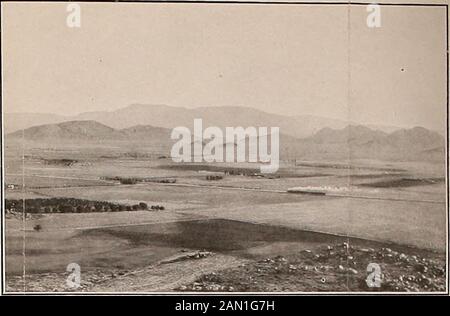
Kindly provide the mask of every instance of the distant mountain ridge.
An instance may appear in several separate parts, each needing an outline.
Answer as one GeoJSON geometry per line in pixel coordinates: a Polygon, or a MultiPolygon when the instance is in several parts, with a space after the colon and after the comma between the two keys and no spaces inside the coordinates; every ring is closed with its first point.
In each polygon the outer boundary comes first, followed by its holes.
{"type": "Polygon", "coordinates": [[[309,138],[316,143],[347,143],[360,144],[376,140],[384,137],[389,134],[378,130],[374,130],[368,127],[360,125],[349,125],[341,129],[324,128],[309,138]]]}
{"type": "MultiPolygon", "coordinates": [[[[336,129],[341,129],[352,123],[347,121],[309,115],[289,116],[270,113],[248,107],[225,106],[189,108],[160,105],[133,104],[126,107],[112,111],[85,112],[75,116],[62,116],[50,114],[5,113],[5,129],[8,133],[38,125],[68,121],[83,120],[92,120],[117,129],[129,128],[138,125],[150,125],[155,127],[172,128],[180,126],[192,127],[194,119],[199,118],[203,119],[204,126],[216,126],[220,127],[233,126],[256,126],[279,127],[284,134],[299,138],[309,137],[325,127],[336,129]]],[[[401,128],[389,126],[369,126],[373,128],[382,130],[386,132],[390,132],[401,128]]]]}

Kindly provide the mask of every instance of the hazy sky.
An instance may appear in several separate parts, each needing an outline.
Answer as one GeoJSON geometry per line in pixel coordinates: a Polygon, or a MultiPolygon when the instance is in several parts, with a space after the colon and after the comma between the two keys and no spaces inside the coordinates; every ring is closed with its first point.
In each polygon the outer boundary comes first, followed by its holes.
{"type": "Polygon", "coordinates": [[[252,107],[270,112],[291,115],[311,114],[360,122],[404,126],[420,125],[441,130],[445,125],[446,93],[446,52],[445,8],[436,7],[382,7],[380,28],[368,28],[366,24],[367,11],[364,6],[352,6],[349,13],[347,6],[297,5],[264,5],[93,3],[81,3],[81,28],[66,27],[66,3],[2,3],[3,92],[4,110],[8,112],[46,112],[62,114],[75,114],[86,111],[113,110],[134,103],[163,104],[186,107],[231,105],[252,107]]]}

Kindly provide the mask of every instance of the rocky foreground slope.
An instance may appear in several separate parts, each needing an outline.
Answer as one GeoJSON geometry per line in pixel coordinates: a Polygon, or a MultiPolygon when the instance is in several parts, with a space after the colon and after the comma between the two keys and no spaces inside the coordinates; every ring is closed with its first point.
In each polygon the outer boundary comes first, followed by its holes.
{"type": "Polygon", "coordinates": [[[204,275],[191,284],[181,286],[177,290],[186,291],[209,291],[268,292],[352,291],[362,292],[369,291],[398,292],[445,292],[445,258],[437,256],[429,258],[397,252],[389,248],[382,248],[376,249],[351,246],[346,243],[331,246],[325,246],[313,251],[306,250],[295,256],[289,257],[280,256],[246,264],[233,268],[204,275]],[[380,267],[379,281],[377,285],[373,268],[373,262],[380,267]]]}
{"type": "Polygon", "coordinates": [[[217,292],[343,292],[351,291],[356,292],[378,291],[389,292],[445,292],[446,281],[445,258],[443,254],[414,255],[414,251],[405,253],[386,248],[365,248],[342,243],[321,247],[285,257],[279,256],[256,261],[203,251],[193,252],[181,252],[178,256],[162,261],[155,265],[135,270],[114,269],[109,271],[99,270],[82,272],[81,286],[77,288],[68,288],[65,282],[70,273],[46,273],[21,276],[11,276],[7,278],[7,291],[28,292],[65,292],[69,291],[86,292],[145,292],[162,291],[217,292]],[[368,286],[367,279],[375,281],[368,268],[369,263],[379,264],[381,274],[379,286],[368,286]]]}

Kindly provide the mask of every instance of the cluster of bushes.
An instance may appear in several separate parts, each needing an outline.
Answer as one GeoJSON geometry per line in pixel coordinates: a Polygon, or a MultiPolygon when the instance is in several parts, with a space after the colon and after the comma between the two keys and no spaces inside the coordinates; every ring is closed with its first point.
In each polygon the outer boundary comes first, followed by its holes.
{"type": "Polygon", "coordinates": [[[79,161],[71,159],[44,159],[44,162],[49,165],[56,165],[71,166],[79,161]]]}
{"type": "Polygon", "coordinates": [[[121,184],[125,184],[129,185],[131,184],[135,184],[139,181],[140,181],[139,179],[135,178],[120,178],[119,180],[121,184]]]}
{"type": "Polygon", "coordinates": [[[118,181],[122,184],[135,184],[138,182],[142,181],[142,179],[136,178],[127,178],[116,176],[114,177],[101,177],[100,179],[104,180],[113,181],[118,181]]]}
{"type": "Polygon", "coordinates": [[[148,179],[145,179],[144,182],[148,182],[161,183],[176,183],[176,179],[171,178],[167,178],[159,179],[152,178],[148,179]]]}
{"type": "Polygon", "coordinates": [[[176,179],[172,178],[137,178],[133,177],[129,178],[128,178],[116,176],[112,177],[101,177],[102,180],[114,181],[118,181],[122,184],[135,184],[139,182],[145,182],[166,183],[176,183],[176,179]]]}
{"type": "MultiPolygon", "coordinates": [[[[25,207],[25,213],[77,213],[100,212],[109,212],[132,211],[147,210],[149,209],[147,204],[143,202],[133,205],[127,205],[119,204],[103,201],[95,201],[71,198],[39,198],[35,199],[15,200],[5,199],[5,206],[6,212],[23,212],[25,207]]],[[[150,207],[153,210],[164,210],[164,207],[158,205],[150,207]]]]}
{"type": "Polygon", "coordinates": [[[219,175],[208,175],[207,177],[206,175],[206,180],[214,181],[215,180],[222,180],[223,178],[223,176],[219,175]]]}
{"type": "Polygon", "coordinates": [[[226,175],[238,175],[251,176],[257,174],[261,171],[257,168],[235,167],[227,167],[210,165],[200,164],[173,164],[171,165],[163,165],[158,167],[162,169],[175,170],[187,170],[196,171],[201,172],[199,171],[220,172],[226,175]]]}

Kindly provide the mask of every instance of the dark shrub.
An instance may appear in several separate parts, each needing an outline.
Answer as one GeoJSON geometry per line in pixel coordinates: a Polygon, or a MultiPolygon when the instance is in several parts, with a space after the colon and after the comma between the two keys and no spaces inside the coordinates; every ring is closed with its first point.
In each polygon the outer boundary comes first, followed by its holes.
{"type": "Polygon", "coordinates": [[[137,179],[131,178],[121,178],[120,181],[121,184],[126,184],[130,185],[131,184],[135,184],[137,183],[137,179]]]}
{"type": "Polygon", "coordinates": [[[62,213],[72,213],[73,211],[73,209],[71,205],[67,204],[64,204],[60,206],[60,209],[62,213]]]}
{"type": "Polygon", "coordinates": [[[146,203],[142,202],[140,202],[139,205],[140,209],[145,210],[149,209],[148,208],[148,205],[146,203]]]}

